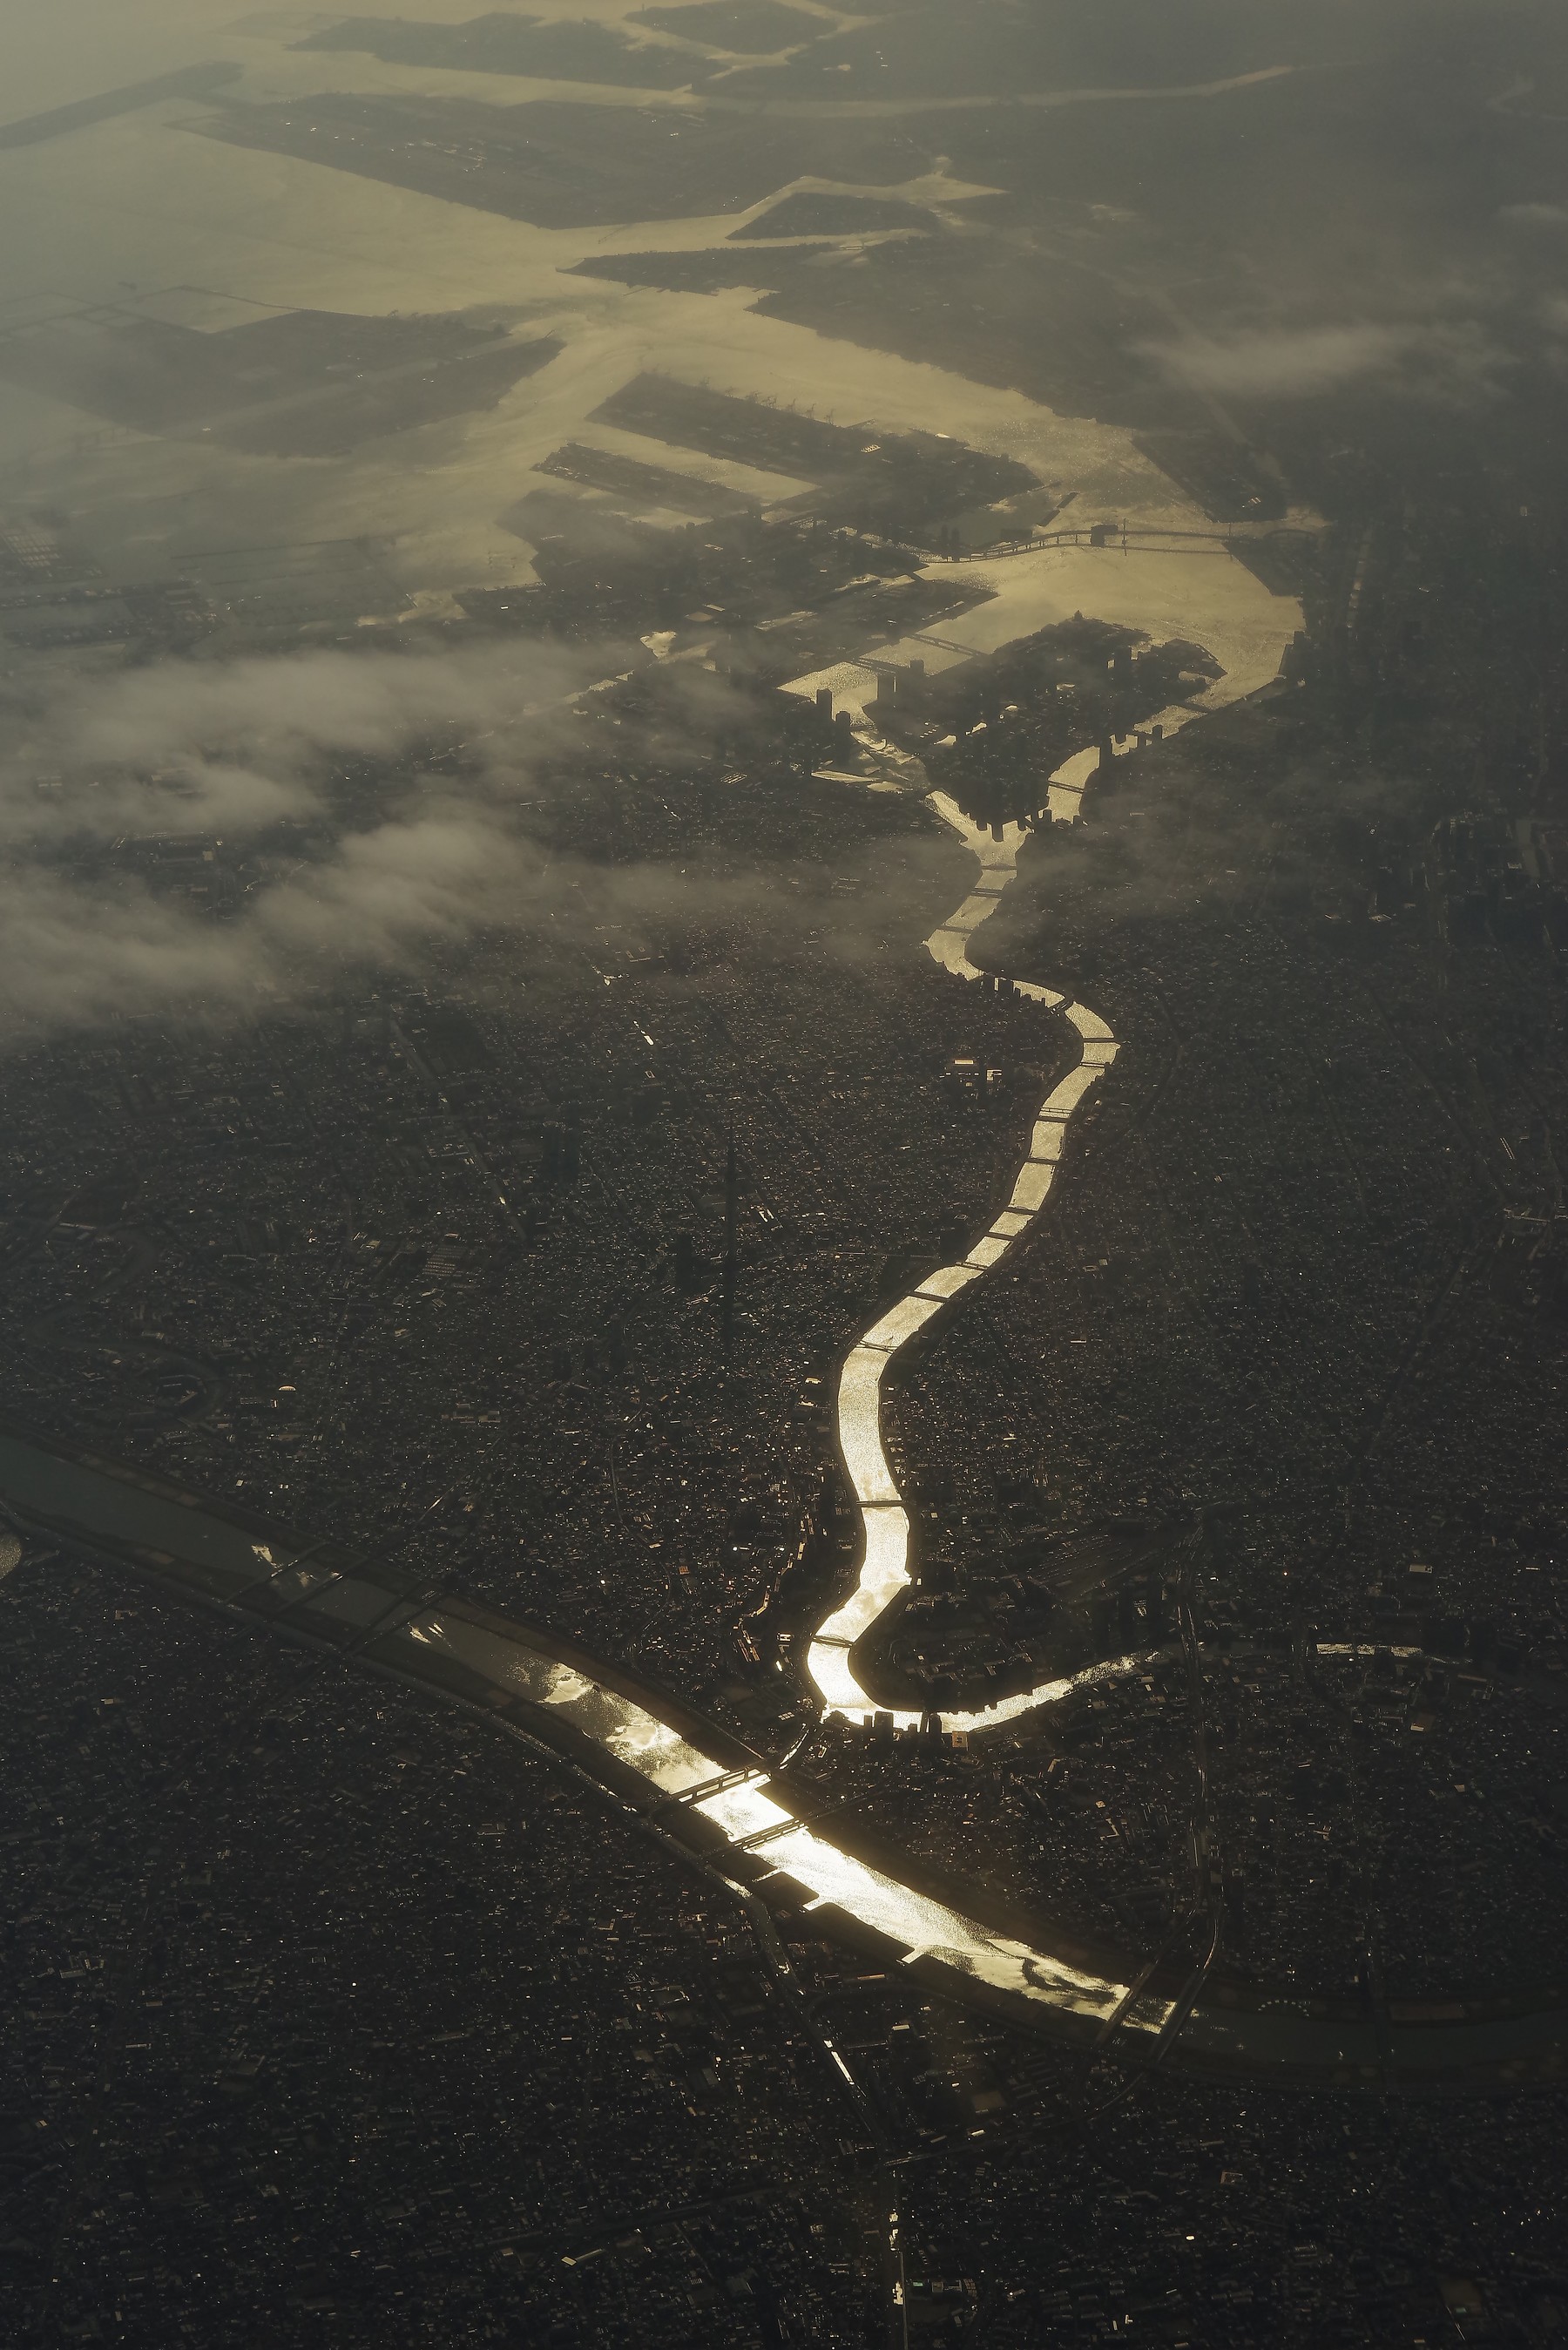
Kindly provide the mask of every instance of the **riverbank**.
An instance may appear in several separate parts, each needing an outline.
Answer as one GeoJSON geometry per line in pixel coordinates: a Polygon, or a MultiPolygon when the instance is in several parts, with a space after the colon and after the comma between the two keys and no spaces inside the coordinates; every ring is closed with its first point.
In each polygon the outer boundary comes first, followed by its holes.
{"type": "MultiPolygon", "coordinates": [[[[1087,2043],[1123,1998],[1136,1969],[1093,1959],[1077,1945],[1003,1932],[924,1887],[892,1855],[859,1857],[846,1829],[807,1825],[811,1797],[717,1726],[554,1634],[459,1600],[432,1605],[395,1569],[266,1525],[98,1455],[47,1446],[11,1426],[0,1430],[0,1502],[24,1530],[143,1577],[163,1592],[338,1657],[347,1668],[391,1677],[551,1750],[588,1773],[607,1799],[756,1894],[779,1918],[808,1911],[812,1927],[907,1969],[933,1993],[1087,2043]]],[[[1557,2079],[1563,2068],[1568,2000],[1552,1991],[1533,2002],[1429,2003],[1357,2017],[1218,1979],[1182,2030],[1173,2060],[1210,2072],[1324,2087],[1472,2089],[1557,2079]]],[[[1168,2012],[1169,2001],[1151,1978],[1119,2028],[1125,2053],[1137,2063],[1168,2012]]]]}

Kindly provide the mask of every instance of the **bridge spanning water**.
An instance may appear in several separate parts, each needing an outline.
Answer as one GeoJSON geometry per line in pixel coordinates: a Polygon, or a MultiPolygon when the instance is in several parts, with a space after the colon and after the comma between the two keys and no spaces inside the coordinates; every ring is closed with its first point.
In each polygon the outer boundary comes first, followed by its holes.
{"type": "MultiPolygon", "coordinates": [[[[303,1545],[159,1480],[89,1453],[51,1449],[15,1430],[0,1432],[0,1500],[19,1526],[149,1579],[164,1591],[460,1705],[586,1774],[611,1804],[773,1912],[808,1912],[815,1927],[903,1967],[930,1991],[1093,2041],[1114,2018],[1126,2043],[1153,2052],[1180,1994],[1137,1960],[1087,1950],[1044,1923],[1005,1918],[981,1892],[939,1887],[892,1849],[874,1850],[823,1810],[822,1793],[749,1751],[721,1727],[552,1632],[460,1599],[432,1602],[393,1564],[328,1543],[303,1545]]],[[[1562,2065],[1568,2015],[1510,2005],[1404,2011],[1401,2022],[1222,1983],[1179,2022],[1182,2061],[1309,2083],[1358,2085],[1391,2081],[1463,2085],[1553,2074],[1562,2065]]]]}
{"type": "MultiPolygon", "coordinates": [[[[980,1887],[940,1883],[895,1849],[874,1845],[812,1784],[761,1756],[680,1700],[547,1629],[461,1599],[436,1596],[391,1555],[361,1555],[333,1540],[304,1542],[126,1465],[0,1429],[0,1505],[17,1526],[149,1577],[165,1590],[471,1709],[505,1733],[548,1749],[659,1837],[725,1879],[751,1908],[801,1912],[940,1992],[1094,2041],[1116,2031],[1123,2046],[1220,2069],[1353,2085],[1404,2081],[1467,2085],[1554,2074],[1562,2066],[1568,2014],[1502,2000],[1381,2014],[1214,1977],[1194,1999],[1191,1975],[1082,1943],[1063,1928],[1011,1914],[980,1887]]],[[[1014,1249],[1047,1204],[1071,1120],[1116,1057],[1116,1042],[1098,1014],[1033,981],[1012,982],[1025,997],[1061,1014],[1079,1036],[1079,1061],[1043,1101],[1009,1200],[967,1253],[891,1306],[848,1350],[836,1390],[838,1440],[863,1520],[864,1544],[855,1587],[815,1628],[806,1667],[824,1709],[871,1713],[875,1702],[859,1680],[853,1650],[909,1580],[909,1518],[880,1439],[881,1387],[893,1357],[1014,1249]]],[[[971,942],[1016,875],[1021,830],[981,831],[941,794],[931,804],[978,860],[974,886],[925,943],[934,961],[960,979],[979,981],[971,942]]],[[[1046,1682],[981,1709],[946,1713],[946,1725],[980,1736],[1139,1660],[1129,1657],[1046,1682]]],[[[891,1709],[901,1725],[918,1724],[916,1711],[891,1709]]]]}
{"type": "MultiPolygon", "coordinates": [[[[162,1591],[462,1707],[586,1776],[607,1802],[730,1887],[755,1918],[807,1912],[815,1927],[904,1969],[927,1991],[1091,2042],[1116,2029],[1125,2048],[1154,2056],[1175,2040],[1182,2062],[1312,2084],[1471,2085],[1554,2075],[1562,2067],[1568,2014],[1508,2002],[1403,2011],[1399,2021],[1252,1986],[1214,1981],[1188,2011],[1182,1984],[1130,1955],[1087,1948],[1046,1921],[1010,1916],[980,1888],[940,1884],[893,1848],[874,1846],[813,1787],[680,1702],[549,1630],[457,1598],[435,1598],[391,1556],[362,1555],[336,1542],[303,1543],[127,1466],[0,1430],[0,1505],[20,1528],[148,1579],[162,1591]]],[[[849,1670],[846,1648],[823,1638],[837,1669],[849,1670]]],[[[1051,1702],[1055,1684],[1024,1695],[1023,1705],[1051,1702]]],[[[983,1732],[987,1715],[959,1716],[983,1732]]]]}
{"type": "MultiPolygon", "coordinates": [[[[1183,2061],[1322,2082],[1492,2081],[1559,2069],[1568,2015],[1501,2001],[1378,2016],[1250,1984],[1085,1945],[1061,1926],[1014,1913],[981,1887],[940,1881],[896,1849],[875,1843],[813,1784],[756,1753],[688,1706],[554,1631],[438,1594],[389,1555],[366,1556],[331,1540],[303,1542],[130,1467],[0,1429],[0,1504],[17,1525],[149,1577],[169,1591],[462,1705],[574,1767],[658,1837],[725,1879],[749,1908],[801,1912],[939,1991],[1077,2035],[1161,2054],[1178,2039],[1183,2061]]],[[[909,1519],[880,1437],[881,1390],[892,1360],[1017,1247],[1048,1204],[1073,1119],[1116,1059],[1116,1039],[1096,1012],[1030,978],[1009,983],[1076,1033],[1077,1062],[1043,1100],[1009,1196],[968,1251],[885,1311],[848,1349],[836,1388],[837,1437],[863,1522],[856,1585],[815,1629],[806,1670],[824,1710],[871,1713],[876,1704],[859,1679],[855,1648],[909,1581],[909,1519]]],[[[978,983],[973,938],[1016,878],[1024,833],[1015,826],[982,830],[937,792],[929,804],[973,856],[979,869],[960,904],[924,942],[934,962],[961,981],[978,983]]],[[[1212,632],[1228,656],[1223,673],[1150,723],[1167,733],[1266,684],[1300,616],[1285,599],[1228,617],[1220,596],[1212,632]]],[[[1006,589],[955,623],[960,659],[998,641],[1080,584],[1053,568],[1071,554],[1046,549],[1041,572],[1012,566],[1006,589]]],[[[979,1737],[1140,1660],[1127,1657],[943,1719],[979,1737]]],[[[1099,541],[1086,579],[1099,606],[1116,601],[1104,567],[1113,563],[1130,612],[1160,602],[1149,577],[1134,577],[1099,541]]],[[[1075,754],[1048,781],[1053,816],[1075,816],[1098,751],[1075,754]]],[[[896,1722],[918,1725],[916,1710],[893,1708],[896,1722]]]]}

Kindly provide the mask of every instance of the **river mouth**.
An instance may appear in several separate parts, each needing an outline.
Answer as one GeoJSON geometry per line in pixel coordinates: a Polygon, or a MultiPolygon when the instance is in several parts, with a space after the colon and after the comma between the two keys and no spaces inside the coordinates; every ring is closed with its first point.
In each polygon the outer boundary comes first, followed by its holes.
{"type": "MultiPolygon", "coordinates": [[[[594,448],[585,493],[695,501],[698,511],[787,506],[810,482],[633,430],[615,408],[654,343],[672,380],[866,418],[867,431],[951,436],[1040,480],[1008,507],[1040,543],[992,544],[1004,502],[962,513],[967,604],[931,628],[867,634],[854,660],[791,679],[796,694],[823,692],[863,746],[873,680],[913,664],[960,666],[1083,610],[1127,629],[1189,636],[1223,673],[1150,719],[1164,736],[1272,684],[1302,612],[1238,556],[1134,434],[971,380],[960,367],[867,348],[763,307],[734,276],[717,294],[614,276],[605,263],[710,257],[784,192],[764,146],[777,122],[869,125],[926,109],[957,118],[1016,104],[1073,108],[1078,120],[1121,101],[1207,107],[1276,77],[1272,68],[1117,90],[1093,78],[1020,82],[1012,98],[962,88],[827,100],[611,86],[487,79],[440,58],[330,51],[265,15],[229,28],[244,69],[160,87],[131,81],[130,36],[102,11],[105,83],[124,72],[123,105],[96,111],[91,146],[24,91],[5,165],[13,192],[58,225],[46,294],[14,254],[4,284],[10,369],[0,401],[0,448],[30,473],[30,494],[75,510],[108,580],[122,586],[151,556],[171,574],[219,553],[205,579],[214,602],[241,602],[281,549],[356,549],[321,595],[342,629],[462,626],[458,591],[482,578],[496,601],[529,581],[533,477],[571,479],[563,452],[594,448]],[[213,349],[267,355],[310,319],[336,321],[327,371],[350,363],[355,327],[439,313],[454,367],[476,366],[472,395],[392,415],[396,359],[363,412],[321,385],[320,433],[241,402],[232,463],[220,473],[200,402],[165,430],[146,408],[78,408],[92,372],[63,372],[58,346],[111,354],[205,351],[210,396],[234,392],[213,349]],[[471,203],[449,175],[439,187],[301,140],[299,100],[320,91],[322,123],[460,122],[483,144],[547,98],[523,127],[576,137],[605,169],[587,215],[563,199],[471,203]],[[683,187],[704,193],[675,220],[604,190],[646,187],[635,160],[711,115],[723,120],[683,187]],[[716,154],[742,173],[710,198],[716,154]],[[722,144],[741,107],[758,137],[722,144]]],[[[1158,2040],[1182,1989],[1107,1949],[1077,1949],[938,1883],[935,1865],[846,1852],[805,1792],[751,1781],[721,1736],[655,1689],[535,1632],[475,1620],[344,1552],[282,1538],[170,1488],[83,1460],[47,1466],[11,1461],[16,1509],[247,1617],[523,1721],[564,1725],[614,1781],[671,1801],[746,1867],[785,1879],[915,1962],[971,1980],[1058,2021],[1158,2040]]],[[[896,1358],[1015,1263],[1056,1186],[1070,1133],[1121,1049],[1101,1013],[1018,979],[1075,1034],[1076,1068],[1039,1103],[1028,1148],[986,1226],[913,1271],[839,1363],[830,1408],[861,1525],[855,1584],[815,1626],[805,1668],[821,1705],[916,1748],[956,1732],[983,1759],[997,1734],[1065,1710],[1160,1702],[1183,1654],[1142,1619],[1087,1667],[1013,1675],[995,1692],[949,1679],[878,1706],[874,1641],[910,1589],[909,1497],[890,1466],[881,1402],[896,1358]]],[[[806,171],[796,194],[948,217],[957,241],[992,192],[926,156],[874,146],[845,140],[865,185],[806,171]]],[[[927,939],[933,985],[981,982],[981,935],[1016,869],[1017,829],[972,825],[938,806],[979,862],[975,885],[927,939]]],[[[1094,780],[1137,738],[1079,752],[1051,773],[1045,799],[1058,823],[1082,817],[1094,780]]],[[[889,215],[866,215],[867,241],[805,257],[871,269],[889,215]]],[[[919,562],[911,608],[928,617],[954,563],[919,562]]],[[[183,39],[208,38],[198,10],[171,7],[183,39]]],[[[917,787],[891,756],[872,788],[917,787]]]]}

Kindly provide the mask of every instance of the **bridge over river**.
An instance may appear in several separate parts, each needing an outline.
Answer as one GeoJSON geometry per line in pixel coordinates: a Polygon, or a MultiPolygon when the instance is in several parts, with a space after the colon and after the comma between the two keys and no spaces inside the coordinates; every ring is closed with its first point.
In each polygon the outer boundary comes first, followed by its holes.
{"type": "Polygon", "coordinates": [[[0,1503],[20,1528],[146,1579],[162,1591],[462,1707],[591,1780],[604,1800],[775,1915],[807,1911],[813,1926],[909,1972],[929,1991],[1092,2043],[1115,2028],[1118,2051],[1135,2064],[1163,2054],[1213,2073],[1250,2073],[1305,2085],[1475,2087],[1555,2076],[1563,2063],[1568,2006],[1507,2000],[1369,2011],[1273,1991],[1213,1970],[1187,2013],[1181,1983],[1128,1954],[1086,1947],[1045,1919],[1017,1917],[979,1887],[940,1882],[894,1849],[871,1844],[845,1814],[824,1814],[822,1790],[774,1765],[680,1701],[544,1628],[429,1589],[391,1560],[288,1535],[123,1464],[0,1429],[0,1503]]]}

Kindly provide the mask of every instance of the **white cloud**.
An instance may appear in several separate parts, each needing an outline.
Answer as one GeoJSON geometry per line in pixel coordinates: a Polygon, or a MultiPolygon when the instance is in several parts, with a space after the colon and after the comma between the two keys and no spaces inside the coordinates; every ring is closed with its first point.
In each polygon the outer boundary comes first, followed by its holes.
{"type": "Polygon", "coordinates": [[[466,741],[481,766],[514,775],[551,732],[573,688],[593,672],[530,645],[449,654],[321,654],[224,663],[174,660],[103,676],[43,664],[33,674],[20,746],[0,763],[0,1034],[37,1035],[136,1011],[197,1010],[214,1016],[311,986],[345,969],[412,965],[435,943],[524,913],[543,860],[493,810],[423,794],[408,754],[422,742],[466,741]],[[102,853],[123,837],[186,836],[239,844],[285,818],[309,817],[332,835],[330,770],[355,756],[389,761],[384,819],[346,832],[315,861],[251,889],[237,911],[214,919],[182,895],[146,888],[102,853]]]}
{"type": "Polygon", "coordinates": [[[432,945],[532,911],[542,860],[529,847],[483,818],[434,816],[391,823],[345,838],[323,860],[251,895],[239,913],[213,920],[184,900],[118,878],[109,886],[34,860],[14,858],[0,866],[0,1035],[36,1037],[138,1013],[191,1014],[221,1018],[300,993],[347,972],[414,965],[432,945]]]}
{"type": "Polygon", "coordinates": [[[1244,399],[1316,398],[1355,384],[1380,384],[1450,398],[1490,391],[1509,359],[1480,327],[1362,322],[1256,332],[1217,338],[1192,335],[1172,343],[1144,346],[1145,352],[1171,380],[1191,388],[1244,399]]]}
{"type": "Polygon", "coordinates": [[[1510,227],[1531,233],[1559,234],[1568,230],[1568,209],[1548,203],[1523,203],[1501,208],[1498,215],[1500,222],[1510,227]]]}
{"type": "MultiPolygon", "coordinates": [[[[0,760],[0,1046],[142,1013],[224,1020],[301,996],[358,972],[417,971],[435,951],[486,931],[560,915],[583,936],[599,923],[768,924],[797,931],[825,919],[756,875],[545,856],[505,791],[542,753],[580,749],[586,738],[574,711],[584,684],[603,679],[603,646],[575,655],[513,645],[454,655],[373,651],[213,663],[182,660],[104,675],[42,664],[33,672],[24,750],[0,760]],[[354,758],[384,763],[375,816],[345,821],[333,775],[354,758]],[[120,846],[177,837],[224,844],[213,868],[176,859],[141,879],[143,852],[120,846]],[[180,886],[180,875],[227,868],[246,884],[239,904],[213,913],[180,886]],[[466,782],[420,775],[416,748],[463,739],[476,771],[466,782]],[[285,840],[256,838],[288,816],[308,822],[285,840]]],[[[734,719],[736,702],[722,681],[696,670],[662,673],[659,712],[627,722],[617,749],[680,757],[734,719]]],[[[845,955],[862,951],[864,924],[832,917],[824,950],[845,955]]]]}
{"type": "Polygon", "coordinates": [[[586,681],[590,671],[531,642],[454,652],[318,652],[276,659],[254,658],[224,662],[170,661],[102,679],[86,698],[51,711],[48,730],[58,755],[74,765],[93,762],[155,768],[174,759],[210,755],[219,749],[274,766],[327,754],[389,754],[410,739],[431,730],[482,731],[513,724],[541,704],[586,681]]]}

